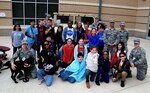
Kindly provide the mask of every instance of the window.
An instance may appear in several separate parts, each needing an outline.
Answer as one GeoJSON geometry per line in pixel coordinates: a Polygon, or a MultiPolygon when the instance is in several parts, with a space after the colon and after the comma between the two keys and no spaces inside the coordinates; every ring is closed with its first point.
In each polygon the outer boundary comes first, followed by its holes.
{"type": "Polygon", "coordinates": [[[13,16],[13,24],[20,23],[22,25],[29,25],[30,20],[35,20],[35,22],[36,24],[38,20],[41,19],[45,19],[45,13],[47,13],[51,14],[52,18],[53,17],[53,13],[56,12],[58,12],[59,2],[59,0],[12,0],[12,8],[13,12],[12,10],[13,14],[12,12],[13,16]]]}

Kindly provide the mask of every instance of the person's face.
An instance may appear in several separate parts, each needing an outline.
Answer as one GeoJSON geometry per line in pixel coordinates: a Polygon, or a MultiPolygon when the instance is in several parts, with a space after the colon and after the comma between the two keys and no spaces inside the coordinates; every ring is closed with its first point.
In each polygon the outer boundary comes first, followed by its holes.
{"type": "Polygon", "coordinates": [[[95,22],[98,22],[100,20],[97,18],[95,18],[95,22]]]}
{"type": "Polygon", "coordinates": [[[103,54],[104,59],[107,59],[108,58],[108,54],[109,53],[105,52],[103,54]]]}
{"type": "Polygon", "coordinates": [[[61,32],[62,30],[61,26],[60,28],[59,26],[58,31],[61,32]]]}
{"type": "Polygon", "coordinates": [[[88,30],[89,26],[88,28],[88,25],[86,25],[84,26],[85,30],[88,30]]]}
{"type": "Polygon", "coordinates": [[[120,58],[123,62],[126,58],[127,57],[123,54],[122,55],[121,53],[120,58]]]}
{"type": "Polygon", "coordinates": [[[124,25],[120,25],[120,28],[124,30],[125,28],[125,26],[124,25]]]}
{"type": "Polygon", "coordinates": [[[49,43],[48,42],[44,42],[44,45],[46,49],[49,49],[49,43]]]}
{"type": "Polygon", "coordinates": [[[72,27],[72,23],[70,22],[68,22],[68,27],[72,27]]]}
{"type": "Polygon", "coordinates": [[[110,27],[114,28],[115,23],[114,22],[110,22],[110,27]]]}
{"type": "Polygon", "coordinates": [[[52,21],[47,21],[47,25],[50,26],[52,25],[52,21]]]}
{"type": "Polygon", "coordinates": [[[83,39],[80,39],[79,41],[79,45],[82,46],[84,45],[84,43],[83,39]]]}
{"type": "Polygon", "coordinates": [[[97,48],[93,48],[92,50],[91,48],[91,52],[94,54],[97,53],[97,48]]]}
{"type": "Polygon", "coordinates": [[[141,47],[140,46],[140,44],[138,43],[134,43],[134,47],[137,48],[141,47]]]}
{"type": "Polygon", "coordinates": [[[82,25],[80,21],[78,24],[78,27],[82,27],[80,26],[82,25]]]}
{"type": "Polygon", "coordinates": [[[71,45],[72,44],[72,40],[70,39],[68,39],[67,42],[68,45],[71,45]]]}
{"type": "Polygon", "coordinates": [[[30,25],[33,26],[36,24],[34,22],[30,22],[30,25]]]}
{"type": "Polygon", "coordinates": [[[83,58],[82,56],[79,56],[78,59],[79,62],[82,62],[83,58]]]}
{"type": "Polygon", "coordinates": [[[24,50],[28,48],[28,44],[22,44],[22,49],[24,49],[24,50]]]}
{"type": "Polygon", "coordinates": [[[50,17],[48,16],[46,16],[46,20],[50,19],[50,17]]]}
{"type": "Polygon", "coordinates": [[[17,26],[15,27],[18,32],[20,28],[20,26],[19,25],[15,25],[17,26]]]}
{"type": "Polygon", "coordinates": [[[118,50],[121,50],[122,46],[119,42],[118,46],[118,50]]]}
{"type": "Polygon", "coordinates": [[[40,20],[39,25],[43,26],[43,21],[41,21],[40,20]]]}
{"type": "Polygon", "coordinates": [[[92,35],[96,35],[96,29],[93,29],[92,31],[92,35]]]}

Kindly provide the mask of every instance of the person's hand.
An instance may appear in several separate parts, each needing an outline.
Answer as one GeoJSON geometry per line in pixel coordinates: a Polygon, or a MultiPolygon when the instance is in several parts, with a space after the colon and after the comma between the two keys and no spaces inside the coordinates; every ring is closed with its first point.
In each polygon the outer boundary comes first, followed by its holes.
{"type": "Polygon", "coordinates": [[[45,58],[41,57],[42,61],[42,63],[44,63],[44,59],[45,58]]]}
{"type": "Polygon", "coordinates": [[[11,68],[14,70],[16,70],[16,66],[17,67],[14,63],[11,63],[11,68]]]}
{"type": "Polygon", "coordinates": [[[31,38],[34,38],[33,34],[32,36],[31,34],[31,38]]]}
{"type": "Polygon", "coordinates": [[[136,66],[132,63],[131,62],[131,67],[135,67],[136,66]]]}
{"type": "Polygon", "coordinates": [[[49,69],[44,70],[47,72],[49,72],[49,69]]]}

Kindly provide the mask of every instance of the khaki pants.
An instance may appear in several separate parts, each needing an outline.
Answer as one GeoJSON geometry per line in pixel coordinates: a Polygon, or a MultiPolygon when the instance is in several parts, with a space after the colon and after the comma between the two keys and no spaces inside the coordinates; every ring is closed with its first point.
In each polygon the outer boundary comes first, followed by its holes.
{"type": "Polygon", "coordinates": [[[120,73],[117,73],[117,74],[114,80],[112,81],[114,82],[120,79],[120,77],[122,81],[125,81],[128,74],[128,73],[124,71],[120,73]]]}

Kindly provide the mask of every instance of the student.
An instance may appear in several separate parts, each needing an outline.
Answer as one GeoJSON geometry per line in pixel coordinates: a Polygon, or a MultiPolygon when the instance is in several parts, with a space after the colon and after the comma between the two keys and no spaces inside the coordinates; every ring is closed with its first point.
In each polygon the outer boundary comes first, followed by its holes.
{"type": "Polygon", "coordinates": [[[13,30],[11,34],[12,43],[13,49],[13,55],[17,50],[17,49],[21,48],[22,43],[22,39],[23,40],[25,36],[22,31],[20,25],[21,24],[16,24],[15,26],[14,24],[13,30]]]}
{"type": "Polygon", "coordinates": [[[38,68],[39,66],[39,70],[37,72],[37,76],[39,81],[40,79],[40,84],[44,82],[44,80],[47,86],[51,86],[51,85],[53,81],[53,76],[55,72],[56,70],[57,72],[58,67],[57,67],[55,58],[53,49],[50,48],[50,45],[48,41],[46,41],[44,42],[45,50],[44,48],[41,52],[41,57],[40,62],[38,68]]]}
{"type": "Polygon", "coordinates": [[[108,51],[104,51],[103,54],[103,56],[101,57],[99,57],[98,63],[98,67],[96,79],[95,81],[96,85],[98,85],[99,87],[100,83],[99,84],[100,80],[102,83],[104,80],[105,83],[109,83],[109,73],[108,75],[110,68],[109,55],[108,51]],[[100,77],[101,77],[101,78],[100,79],[100,77]]]}
{"type": "Polygon", "coordinates": [[[98,49],[99,45],[98,47],[99,43],[99,36],[95,33],[97,33],[96,28],[92,28],[92,31],[90,36],[89,37],[89,47],[96,46],[98,49]]]}
{"type": "Polygon", "coordinates": [[[82,38],[85,32],[82,26],[82,23],[81,22],[77,22],[76,28],[77,34],[77,40],[78,42],[80,38],[82,38]]]}
{"type": "Polygon", "coordinates": [[[94,46],[92,46],[89,53],[88,53],[86,61],[86,87],[89,88],[90,88],[89,77],[90,79],[90,81],[93,82],[95,78],[98,67],[98,60],[99,54],[96,52],[98,52],[96,47],[94,46]]]}
{"type": "Polygon", "coordinates": [[[125,82],[128,74],[130,71],[130,63],[128,59],[127,58],[126,53],[122,52],[121,52],[119,56],[120,56],[120,57],[119,61],[115,64],[115,75],[113,79],[112,80],[113,82],[117,82],[115,81],[119,80],[120,77],[121,79],[121,81],[120,86],[123,87],[125,86],[125,82]]]}
{"type": "Polygon", "coordinates": [[[63,62],[61,62],[61,67],[65,68],[69,65],[70,65],[73,60],[74,54],[74,44],[72,44],[72,39],[70,38],[67,39],[67,44],[64,45],[63,50],[63,62]]]}
{"type": "Polygon", "coordinates": [[[82,38],[80,40],[79,38],[78,45],[75,46],[74,53],[74,59],[77,60],[79,58],[77,56],[79,52],[83,54],[84,55],[84,59],[86,59],[88,52],[87,47],[88,46],[84,45],[84,42],[82,38]]]}
{"type": "Polygon", "coordinates": [[[89,25],[87,24],[84,25],[85,31],[85,32],[82,37],[84,41],[84,44],[88,46],[86,47],[89,47],[89,41],[88,37],[90,36],[91,32],[91,30],[89,30],[89,25]]]}
{"type": "Polygon", "coordinates": [[[56,45],[59,50],[62,45],[63,45],[62,36],[63,26],[58,26],[58,28],[56,34],[55,41],[56,39],[56,45]]]}
{"type": "Polygon", "coordinates": [[[80,82],[85,78],[86,64],[85,60],[83,58],[83,54],[79,52],[77,56],[77,59],[76,59],[65,69],[61,71],[60,72],[60,78],[64,81],[69,81],[70,83],[79,82],[80,82]]]}
{"type": "Polygon", "coordinates": [[[139,80],[144,80],[146,76],[147,72],[148,64],[147,63],[146,54],[145,50],[141,47],[140,46],[140,39],[135,39],[134,42],[134,47],[131,52],[129,57],[130,63],[131,61],[131,66],[134,67],[136,67],[137,71],[136,79],[137,78],[139,80]]]}

